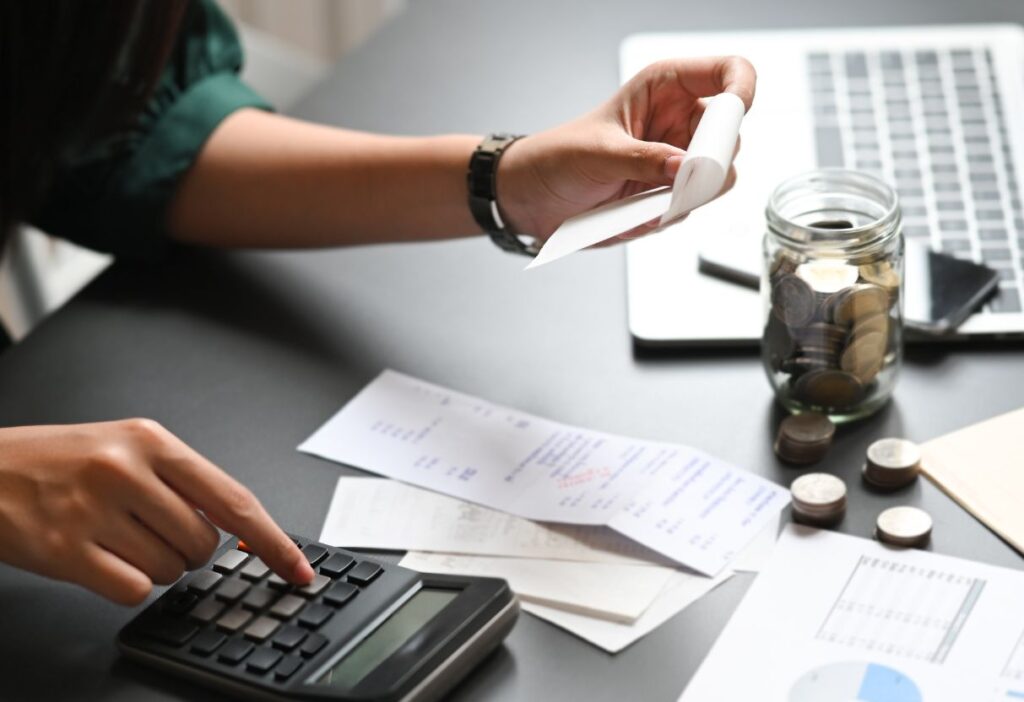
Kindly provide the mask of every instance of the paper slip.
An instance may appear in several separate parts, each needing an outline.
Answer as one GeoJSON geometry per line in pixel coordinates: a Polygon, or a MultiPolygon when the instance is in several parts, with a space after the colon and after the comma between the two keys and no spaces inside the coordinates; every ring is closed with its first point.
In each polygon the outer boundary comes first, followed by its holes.
{"type": "Polygon", "coordinates": [[[368,549],[421,551],[458,554],[643,565],[675,565],[672,561],[607,528],[570,525],[542,524],[486,507],[388,479],[339,477],[319,540],[333,545],[368,549]]]}
{"type": "Polygon", "coordinates": [[[788,502],[788,491],[767,480],[686,446],[628,438],[562,424],[511,409],[386,370],[298,448],[303,451],[531,519],[572,524],[603,525],[706,575],[719,572],[788,502]]]}
{"type": "Polygon", "coordinates": [[[610,653],[617,653],[635,642],[732,577],[733,571],[725,570],[713,578],[701,577],[677,571],[673,574],[665,588],[634,624],[622,624],[580,615],[557,608],[526,602],[521,603],[523,610],[553,624],[610,653]]]}
{"type": "Polygon", "coordinates": [[[550,606],[588,616],[627,624],[635,622],[656,598],[676,571],[672,568],[603,563],[588,563],[532,559],[471,556],[409,552],[401,562],[402,566],[423,572],[445,573],[503,578],[523,601],[550,606]]]}
{"type": "Polygon", "coordinates": [[[1024,555],[1024,429],[1024,409],[1020,409],[971,426],[925,443],[922,447],[923,452],[922,469],[942,489],[988,527],[1024,555]]]}
{"type": "Polygon", "coordinates": [[[899,702],[952,702],[1024,699],[1024,573],[914,549],[895,549],[867,539],[787,524],[770,563],[757,578],[681,697],[682,702],[733,702],[737,700],[785,700],[789,702],[848,700],[899,702]]]}
{"type": "Polygon", "coordinates": [[[671,188],[660,188],[608,203],[568,219],[552,234],[527,269],[543,265],[616,236],[658,218],[660,226],[665,226],[714,198],[722,189],[730,169],[745,108],[741,98],[731,93],[723,93],[710,99],[689,145],[671,188]]]}

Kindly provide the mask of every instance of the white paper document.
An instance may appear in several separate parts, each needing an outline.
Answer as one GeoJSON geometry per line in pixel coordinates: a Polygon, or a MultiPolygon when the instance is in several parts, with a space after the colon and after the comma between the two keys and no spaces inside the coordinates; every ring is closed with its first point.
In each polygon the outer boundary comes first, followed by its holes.
{"type": "Polygon", "coordinates": [[[631,624],[645,612],[676,572],[673,568],[603,563],[589,563],[533,559],[471,556],[409,552],[399,565],[423,572],[504,578],[522,601],[551,606],[595,618],[631,624]]]}
{"type": "Polygon", "coordinates": [[[736,700],[769,700],[785,702],[825,702],[844,700],[867,702],[1007,702],[1024,698],[1024,573],[923,551],[889,548],[876,542],[789,524],[784,530],[769,566],[759,575],[680,699],[684,702],[732,702],[736,700]]]}
{"type": "MultiPolygon", "coordinates": [[[[348,477],[339,477],[319,541],[337,546],[370,549],[431,552],[438,553],[640,565],[673,565],[672,561],[607,528],[537,522],[421,488],[388,479],[348,477]]],[[[736,561],[746,558],[748,550],[762,542],[764,537],[758,536],[736,561]]]]}
{"type": "Polygon", "coordinates": [[[298,448],[303,451],[534,520],[608,527],[684,565],[709,575],[721,571],[788,502],[788,491],[763,478],[685,446],[612,435],[547,420],[386,370],[298,448]]]}
{"type": "Polygon", "coordinates": [[[685,154],[672,186],[649,191],[608,203],[566,220],[551,236],[527,268],[540,266],[616,236],[653,220],[659,220],[659,226],[665,226],[713,199],[723,188],[730,169],[745,108],[741,99],[732,93],[723,93],[710,99],[685,154]]]}
{"type": "Polygon", "coordinates": [[[643,637],[734,575],[731,570],[724,570],[713,578],[698,576],[678,571],[672,575],[662,592],[639,618],[631,624],[623,624],[586,616],[562,609],[529,602],[522,602],[522,609],[571,633],[610,653],[617,653],[643,637]]]}

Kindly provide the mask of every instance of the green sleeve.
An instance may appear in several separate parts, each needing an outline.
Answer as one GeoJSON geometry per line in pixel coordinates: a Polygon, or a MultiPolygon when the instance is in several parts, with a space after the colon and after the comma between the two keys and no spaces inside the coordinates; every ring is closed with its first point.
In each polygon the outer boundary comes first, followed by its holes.
{"type": "Polygon", "coordinates": [[[32,223],[47,232],[91,248],[121,256],[150,259],[158,257],[170,243],[165,226],[167,210],[180,181],[215,128],[232,112],[247,107],[270,109],[269,105],[238,78],[244,55],[232,23],[211,0],[199,0],[189,8],[171,58],[150,101],[131,129],[111,136],[70,159],[60,171],[32,223]]]}

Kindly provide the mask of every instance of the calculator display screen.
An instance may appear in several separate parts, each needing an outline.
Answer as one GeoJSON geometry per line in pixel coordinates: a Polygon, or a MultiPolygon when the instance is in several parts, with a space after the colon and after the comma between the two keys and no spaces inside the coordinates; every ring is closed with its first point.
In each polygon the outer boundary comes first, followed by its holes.
{"type": "Polygon", "coordinates": [[[417,593],[337,664],[316,680],[316,684],[351,689],[380,664],[399,649],[458,595],[458,591],[424,588],[417,593]]]}

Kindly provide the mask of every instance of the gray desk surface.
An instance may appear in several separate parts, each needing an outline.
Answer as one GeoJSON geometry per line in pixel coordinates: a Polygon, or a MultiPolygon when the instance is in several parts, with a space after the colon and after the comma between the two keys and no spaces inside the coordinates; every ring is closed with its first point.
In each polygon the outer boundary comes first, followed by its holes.
{"type": "MultiPolygon", "coordinates": [[[[300,254],[181,255],[154,269],[115,268],[0,360],[0,424],[91,421],[139,415],[154,417],[252,487],[287,529],[317,535],[340,468],[294,451],[297,444],[385,366],[554,418],[617,432],[690,443],[786,484],[800,473],[776,463],[768,446],[777,415],[757,357],[748,353],[642,358],[634,354],[626,331],[622,250],[591,252],[524,276],[522,262],[480,240],[300,254]]],[[[349,59],[296,111],[301,116],[360,128],[400,132],[538,130],[589,109],[615,90],[618,41],[634,31],[895,22],[1024,21],[1020,0],[861,0],[841,3],[824,0],[689,2],[518,2],[422,0],[349,59]]],[[[879,509],[904,500],[925,506],[937,518],[933,550],[1019,568],[1023,560],[924,480],[898,498],[864,493],[856,477],[867,443],[884,434],[923,440],[1016,407],[1024,401],[1024,349],[1019,346],[912,352],[893,403],[872,420],[842,429],[827,463],[852,487],[851,510],[841,529],[866,536],[879,509]]],[[[524,615],[504,649],[472,675],[454,696],[461,700],[674,700],[690,678],[750,583],[747,576],[735,578],[618,656],[609,656],[532,617],[524,615]]],[[[119,661],[113,643],[116,630],[133,614],[73,588],[0,567],[0,699],[214,699],[199,687],[119,661]]]]}

